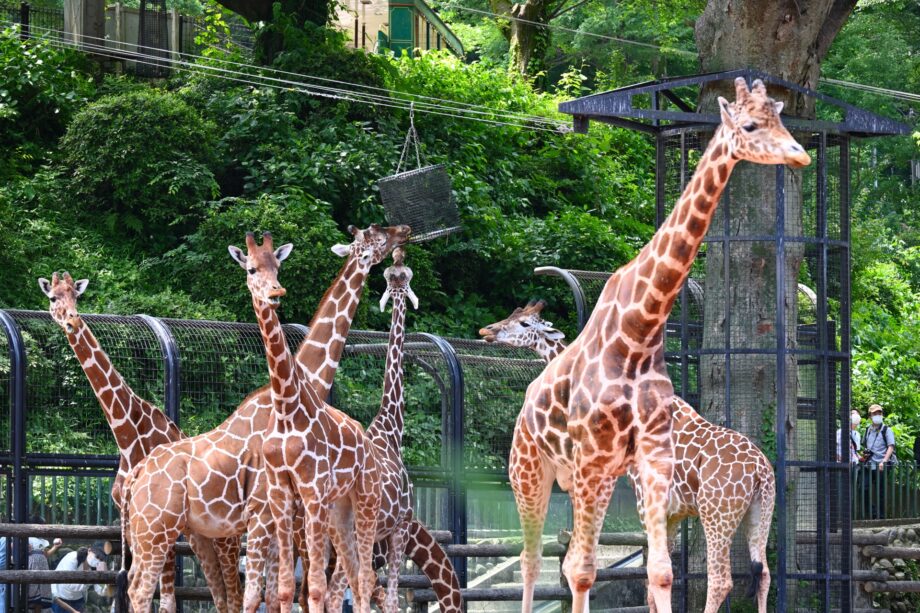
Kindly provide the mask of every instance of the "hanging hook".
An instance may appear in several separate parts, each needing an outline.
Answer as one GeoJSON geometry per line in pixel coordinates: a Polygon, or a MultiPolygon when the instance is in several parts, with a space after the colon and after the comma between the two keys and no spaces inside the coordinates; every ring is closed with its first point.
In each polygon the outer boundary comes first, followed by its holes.
{"type": "Polygon", "coordinates": [[[414,102],[410,102],[410,128],[414,130],[414,102]]]}

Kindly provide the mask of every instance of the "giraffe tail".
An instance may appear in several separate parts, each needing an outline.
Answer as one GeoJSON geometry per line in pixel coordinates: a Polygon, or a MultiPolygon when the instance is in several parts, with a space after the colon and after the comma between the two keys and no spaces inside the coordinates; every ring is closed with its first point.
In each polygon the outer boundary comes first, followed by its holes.
{"type": "Polygon", "coordinates": [[[437,597],[441,613],[461,613],[465,610],[458,578],[450,560],[443,549],[437,542],[433,536],[417,519],[413,519],[410,523],[404,552],[430,580],[434,591],[437,597]]]}
{"type": "Polygon", "coordinates": [[[765,568],[767,544],[773,515],[775,500],[775,479],[771,464],[763,456],[759,472],[757,488],[748,513],[748,541],[751,558],[751,582],[747,594],[748,598],[755,598],[759,596],[765,568]]]}

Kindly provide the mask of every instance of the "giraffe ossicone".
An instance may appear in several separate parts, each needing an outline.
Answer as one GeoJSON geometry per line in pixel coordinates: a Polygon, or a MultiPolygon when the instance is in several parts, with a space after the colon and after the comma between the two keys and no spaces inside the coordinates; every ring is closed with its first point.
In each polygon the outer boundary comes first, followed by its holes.
{"type": "MultiPolygon", "coordinates": [[[[672,441],[675,451],[675,466],[667,504],[668,549],[673,551],[680,522],[686,517],[699,516],[703,525],[707,554],[707,592],[706,613],[716,613],[732,587],[730,549],[733,536],[743,521],[746,525],[746,536],[751,562],[752,585],[748,596],[754,596],[760,613],[766,613],[770,576],[766,558],[766,550],[775,499],[775,479],[770,462],[748,438],[737,432],[708,422],[680,397],[674,396],[672,441]]],[[[540,318],[542,302],[536,308],[533,302],[526,307],[516,309],[508,318],[484,327],[479,333],[488,340],[534,351],[549,363],[565,349],[559,332],[551,333],[551,324],[540,318]]],[[[645,514],[641,480],[635,469],[631,466],[627,473],[635,490],[639,517],[644,520],[645,514]]],[[[656,611],[654,602],[650,599],[650,610],[656,611]]]]}
{"type": "Polygon", "coordinates": [[[588,610],[588,594],[596,578],[596,548],[601,526],[617,478],[634,468],[641,486],[649,545],[647,569],[650,601],[660,613],[670,613],[673,576],[667,542],[667,504],[675,459],[671,439],[674,393],[664,360],[663,331],[675,300],[686,279],[733,167],[742,160],[765,164],[787,164],[797,169],[810,163],[810,157],[782,125],[778,112],[783,107],[768,97],[764,84],[757,79],[749,90],[744,78],[735,80],[736,101],[719,100],[722,124],[717,128],[673,211],[636,257],[611,275],[583,331],[529,386],[515,428],[509,462],[509,476],[521,520],[524,542],[520,563],[524,582],[522,612],[532,611],[534,586],[541,562],[542,532],[553,481],[571,495],[575,528],[562,568],[573,595],[573,612],[584,613],[588,610]]]}

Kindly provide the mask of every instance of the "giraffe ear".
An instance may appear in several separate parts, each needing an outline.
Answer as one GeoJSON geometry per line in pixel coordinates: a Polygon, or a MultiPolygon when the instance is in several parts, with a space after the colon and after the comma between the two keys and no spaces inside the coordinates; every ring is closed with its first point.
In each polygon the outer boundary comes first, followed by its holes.
{"type": "Polygon", "coordinates": [[[781,114],[782,111],[784,107],[784,102],[782,101],[777,101],[775,102],[774,103],[775,111],[777,115],[781,114]]]}
{"type": "Polygon", "coordinates": [[[285,260],[290,254],[293,248],[293,243],[288,243],[283,245],[274,251],[274,255],[278,260],[279,263],[285,260]]]}
{"type": "Polygon", "coordinates": [[[48,297],[52,297],[52,288],[51,283],[48,279],[44,278],[38,278],[38,284],[43,293],[48,297]]]}
{"type": "Polygon", "coordinates": [[[246,257],[242,250],[235,246],[231,245],[227,247],[231,256],[244,270],[247,269],[247,264],[246,257]]]}
{"type": "Polygon", "coordinates": [[[382,313],[385,309],[386,303],[388,302],[391,293],[389,287],[384,291],[384,292],[380,300],[379,306],[382,313]]]}
{"type": "Polygon", "coordinates": [[[76,297],[81,296],[85,291],[89,283],[88,279],[82,279],[75,282],[74,286],[75,288],[75,293],[76,297]]]}
{"type": "Polygon", "coordinates": [[[730,103],[725,98],[720,96],[718,99],[718,103],[720,107],[720,111],[722,123],[730,130],[735,130],[735,124],[734,119],[731,113],[730,103]]]}
{"type": "Polygon", "coordinates": [[[558,330],[552,328],[548,328],[545,333],[545,337],[550,340],[561,340],[565,338],[565,334],[558,330]]]}
{"type": "Polygon", "coordinates": [[[339,244],[335,244],[331,249],[333,253],[340,257],[346,257],[349,253],[350,249],[349,245],[339,244]]]}
{"type": "Polygon", "coordinates": [[[412,304],[414,309],[417,310],[419,305],[419,301],[417,296],[411,288],[412,287],[407,287],[407,293],[408,297],[412,304]]]}

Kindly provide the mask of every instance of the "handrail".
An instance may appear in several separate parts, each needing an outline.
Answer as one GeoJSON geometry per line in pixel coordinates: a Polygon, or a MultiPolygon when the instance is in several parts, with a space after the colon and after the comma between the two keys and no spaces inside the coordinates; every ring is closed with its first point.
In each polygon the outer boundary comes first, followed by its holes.
{"type": "Polygon", "coordinates": [[[414,6],[422,15],[438,32],[444,39],[447,45],[461,58],[465,57],[465,52],[460,40],[441,19],[427,4],[424,0],[413,0],[414,6]]]}

